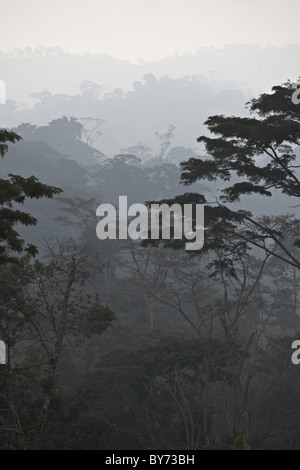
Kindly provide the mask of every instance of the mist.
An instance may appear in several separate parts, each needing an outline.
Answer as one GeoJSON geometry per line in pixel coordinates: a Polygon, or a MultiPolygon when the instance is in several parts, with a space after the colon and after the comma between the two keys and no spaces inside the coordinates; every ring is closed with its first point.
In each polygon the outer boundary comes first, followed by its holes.
{"type": "Polygon", "coordinates": [[[174,463],[191,458],[199,464],[201,450],[296,450],[300,448],[299,356],[299,289],[300,105],[294,98],[299,88],[298,1],[239,2],[235,0],[204,2],[102,1],[41,3],[31,0],[25,4],[14,1],[1,7],[5,17],[0,52],[0,239],[0,450],[101,450],[101,463],[142,465],[142,461],[157,465],[170,454],[174,463]]]}

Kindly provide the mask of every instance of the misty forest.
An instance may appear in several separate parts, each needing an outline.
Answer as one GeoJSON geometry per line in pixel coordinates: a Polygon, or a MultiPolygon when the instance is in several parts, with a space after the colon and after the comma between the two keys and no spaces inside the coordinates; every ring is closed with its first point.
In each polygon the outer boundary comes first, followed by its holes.
{"type": "MultiPolygon", "coordinates": [[[[100,84],[84,79],[75,93],[52,93],[38,86],[29,107],[10,100],[1,107],[0,156],[0,339],[6,344],[6,363],[0,365],[0,449],[5,450],[165,450],[300,449],[300,352],[300,297],[300,220],[298,216],[300,192],[300,104],[295,104],[294,76],[283,83],[273,83],[265,92],[250,96],[229,82],[221,89],[192,74],[178,79],[147,73],[128,90],[118,88],[104,93],[100,84]],[[130,204],[204,205],[204,246],[199,250],[185,250],[186,236],[154,239],[100,239],[96,234],[98,205],[108,203],[118,207],[119,196],[126,196],[130,204]]],[[[15,56],[2,53],[1,62],[11,69],[18,59],[34,70],[34,61],[64,61],[63,51],[47,49],[35,51],[17,51],[15,56]]]]}

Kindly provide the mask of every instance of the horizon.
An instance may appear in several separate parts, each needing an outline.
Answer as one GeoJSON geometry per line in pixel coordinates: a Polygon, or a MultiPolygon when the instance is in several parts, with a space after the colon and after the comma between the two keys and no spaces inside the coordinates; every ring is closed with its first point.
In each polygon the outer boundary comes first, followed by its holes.
{"type": "Polygon", "coordinates": [[[165,0],[159,3],[147,0],[103,0],[99,2],[95,0],[86,0],[83,10],[80,0],[72,0],[44,2],[42,9],[38,0],[30,0],[25,3],[13,0],[2,6],[2,14],[6,21],[2,28],[2,50],[9,51],[16,48],[37,47],[42,44],[46,47],[59,47],[69,53],[82,54],[86,53],[107,55],[136,64],[140,61],[151,62],[186,53],[195,54],[199,48],[219,48],[225,45],[257,43],[264,47],[276,47],[291,44],[299,44],[298,23],[298,15],[300,8],[298,0],[275,1],[265,0],[254,0],[250,3],[233,0],[213,0],[208,4],[194,0],[185,1],[181,0],[165,0]]]}
{"type": "Polygon", "coordinates": [[[54,56],[56,52],[72,56],[81,56],[79,57],[89,56],[92,58],[103,58],[107,57],[116,61],[131,64],[129,65],[140,66],[151,65],[156,63],[163,62],[169,59],[179,59],[188,56],[193,57],[202,53],[208,53],[233,49],[239,47],[251,47],[266,51],[293,47],[296,46],[300,46],[300,39],[298,42],[282,44],[278,45],[274,44],[263,44],[256,42],[240,43],[242,42],[231,43],[227,43],[217,46],[199,46],[195,51],[175,52],[158,59],[152,59],[146,60],[140,59],[135,62],[128,59],[123,59],[106,52],[93,52],[88,50],[82,51],[70,51],[60,46],[51,46],[43,44],[38,44],[33,47],[29,46],[18,46],[5,50],[0,46],[0,53],[15,58],[19,58],[18,53],[20,51],[25,52],[24,57],[31,57],[35,54],[44,51],[51,52],[54,56]]]}

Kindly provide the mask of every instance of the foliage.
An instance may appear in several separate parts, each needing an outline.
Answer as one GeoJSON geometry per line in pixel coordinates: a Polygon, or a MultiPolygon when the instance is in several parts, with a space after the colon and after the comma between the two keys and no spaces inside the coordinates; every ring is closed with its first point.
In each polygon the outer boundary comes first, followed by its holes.
{"type": "MultiPolygon", "coordinates": [[[[31,244],[25,245],[24,240],[20,238],[19,234],[14,227],[19,223],[26,226],[36,224],[37,220],[30,214],[15,208],[14,205],[23,204],[26,198],[31,198],[38,199],[43,197],[50,198],[62,191],[54,186],[49,186],[41,183],[33,176],[27,178],[17,175],[9,174],[9,179],[0,179],[0,263],[11,261],[16,259],[15,254],[25,252],[34,255],[37,253],[36,247],[31,244]]],[[[2,158],[8,150],[7,142],[14,143],[22,138],[13,132],[9,132],[5,130],[0,130],[0,151],[2,158]]]]}
{"type": "Polygon", "coordinates": [[[297,155],[294,147],[300,144],[300,119],[299,108],[294,105],[291,98],[293,91],[292,84],[288,82],[280,86],[274,86],[271,94],[264,94],[249,103],[251,113],[257,113],[259,117],[226,117],[222,115],[210,116],[205,123],[213,136],[200,136],[197,141],[204,144],[208,153],[212,158],[192,158],[181,164],[182,172],[181,178],[184,184],[190,184],[198,180],[205,179],[212,181],[222,180],[230,183],[221,189],[221,195],[216,207],[207,208],[205,215],[208,232],[207,249],[215,249],[217,245],[228,248],[232,245],[237,251],[242,247],[256,246],[292,265],[300,267],[299,261],[285,245],[284,240],[299,234],[300,220],[290,215],[279,217],[256,217],[247,211],[231,209],[230,203],[239,202],[241,197],[248,195],[272,196],[275,190],[293,199],[300,197],[300,183],[296,161],[297,155]],[[285,252],[281,257],[276,251],[276,246],[285,252]],[[216,244],[211,239],[217,239],[216,244]],[[223,235],[220,230],[221,222],[223,235]],[[236,243],[231,244],[231,239],[236,243]],[[270,241],[273,245],[270,249],[270,241]]]}

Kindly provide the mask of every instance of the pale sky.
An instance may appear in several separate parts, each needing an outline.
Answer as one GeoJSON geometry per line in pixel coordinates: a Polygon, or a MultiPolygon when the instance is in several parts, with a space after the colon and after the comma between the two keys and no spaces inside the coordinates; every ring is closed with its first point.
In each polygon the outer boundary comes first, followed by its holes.
{"type": "Polygon", "coordinates": [[[268,46],[272,45],[276,46],[300,42],[300,0],[294,0],[118,0],[0,0],[1,21],[0,48],[5,51],[18,47],[57,46],[69,52],[78,52],[103,53],[134,62],[140,59],[147,61],[159,59],[176,53],[195,52],[201,47],[221,47],[226,44],[243,43],[257,43],[268,46]]]}

